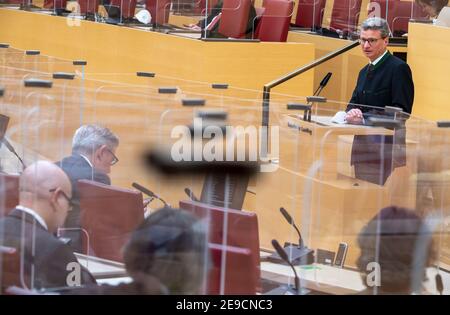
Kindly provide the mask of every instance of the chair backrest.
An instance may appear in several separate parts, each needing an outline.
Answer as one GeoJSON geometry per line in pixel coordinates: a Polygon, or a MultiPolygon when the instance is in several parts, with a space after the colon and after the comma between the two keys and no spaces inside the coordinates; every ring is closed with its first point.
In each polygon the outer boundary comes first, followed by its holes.
{"type": "Polygon", "coordinates": [[[6,294],[5,290],[9,287],[14,286],[19,287],[23,287],[23,285],[30,285],[30,279],[29,274],[23,273],[25,274],[21,275],[20,252],[15,248],[0,245],[0,294],[6,294]]]}
{"type": "Polygon", "coordinates": [[[47,9],[64,9],[66,8],[67,0],[45,0],[44,3],[43,7],[47,9]]]}
{"type": "Polygon", "coordinates": [[[80,14],[84,14],[82,15],[89,13],[89,14],[93,14],[98,12],[99,2],[101,1],[97,0],[78,0],[78,2],[80,9],[80,14]]]}
{"type": "Polygon", "coordinates": [[[256,213],[221,208],[197,202],[189,201],[180,201],[180,208],[192,213],[198,217],[209,219],[209,242],[216,244],[225,244],[225,240],[227,246],[231,246],[249,249],[251,253],[256,278],[260,279],[259,235],[258,226],[258,222],[256,213]],[[223,239],[224,231],[224,221],[227,217],[227,223],[226,240],[223,239]]]}
{"type": "Polygon", "coordinates": [[[324,13],[326,0],[298,0],[298,5],[296,18],[295,25],[301,27],[305,28],[316,29],[321,27],[324,13]]]}
{"type": "Polygon", "coordinates": [[[258,279],[256,278],[255,267],[253,264],[251,252],[249,249],[230,246],[226,246],[210,243],[208,247],[209,247],[211,262],[208,275],[207,283],[206,294],[211,295],[225,294],[226,295],[235,295],[239,294],[245,295],[256,294],[258,279]],[[223,292],[221,291],[222,279],[223,274],[223,292]]]}
{"type": "Polygon", "coordinates": [[[294,2],[289,0],[265,0],[265,10],[258,24],[256,32],[256,37],[262,41],[285,42],[287,39],[291,17],[293,12],[294,2]]]}
{"type": "Polygon", "coordinates": [[[0,217],[6,215],[19,204],[19,175],[13,175],[0,173],[0,217]]]}
{"type": "Polygon", "coordinates": [[[337,1],[335,0],[333,6],[330,24],[330,30],[338,30],[347,33],[356,31],[360,13],[361,9],[361,4],[362,0],[341,0],[337,1]]]}
{"type": "Polygon", "coordinates": [[[146,0],[146,9],[150,12],[152,20],[152,24],[154,24],[163,25],[168,23],[169,17],[170,8],[171,4],[171,0],[146,0]]]}
{"type": "Polygon", "coordinates": [[[131,234],[144,219],[143,198],[141,193],[131,190],[106,185],[92,181],[86,180],[81,180],[77,183],[80,195],[81,223],[81,227],[88,231],[89,239],[89,249],[86,253],[99,257],[117,261],[123,261],[122,249],[128,240],[131,234]]]}
{"type": "Polygon", "coordinates": [[[251,4],[251,0],[223,0],[222,14],[219,25],[218,32],[224,36],[234,38],[240,38],[244,37],[246,32],[251,4]]]}
{"type": "Polygon", "coordinates": [[[136,4],[136,0],[110,0],[110,5],[116,6],[120,8],[120,13],[123,19],[124,18],[133,18],[135,14],[136,4]]]}

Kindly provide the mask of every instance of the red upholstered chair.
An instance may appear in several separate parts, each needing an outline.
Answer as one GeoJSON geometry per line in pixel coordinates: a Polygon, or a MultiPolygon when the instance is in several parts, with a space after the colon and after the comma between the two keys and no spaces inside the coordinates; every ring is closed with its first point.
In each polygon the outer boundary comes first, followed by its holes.
{"type": "Polygon", "coordinates": [[[19,175],[13,175],[0,173],[0,217],[7,214],[19,204],[19,175]]]}
{"type": "Polygon", "coordinates": [[[217,244],[209,244],[211,263],[209,270],[207,282],[206,294],[213,295],[223,294],[230,295],[245,295],[256,294],[258,279],[256,278],[255,267],[253,264],[251,252],[249,249],[230,246],[225,246],[217,244]],[[220,290],[223,286],[223,291],[220,290]],[[222,279],[224,279],[222,284],[222,279]]]}
{"type": "Polygon", "coordinates": [[[190,212],[201,218],[207,218],[209,221],[209,243],[224,244],[225,240],[227,246],[231,246],[249,249],[251,254],[256,279],[260,279],[259,234],[257,217],[256,213],[228,209],[212,206],[198,202],[188,201],[180,201],[180,208],[190,212]],[[224,221],[227,217],[227,224],[226,239],[223,238],[224,228],[224,221]]]}
{"type": "Polygon", "coordinates": [[[126,19],[133,18],[135,14],[136,4],[136,0],[110,0],[110,5],[116,6],[120,8],[121,16],[126,19]]]}
{"type": "Polygon", "coordinates": [[[251,4],[251,0],[223,0],[223,4],[222,13],[219,24],[218,32],[224,36],[234,38],[241,38],[245,36],[251,4]]]}
{"type": "Polygon", "coordinates": [[[361,9],[361,0],[341,0],[337,1],[335,0],[333,6],[330,24],[330,30],[341,31],[344,33],[355,32],[357,28],[358,21],[361,9]]]}
{"type": "Polygon", "coordinates": [[[146,9],[150,12],[152,20],[152,24],[163,25],[168,23],[169,17],[169,13],[171,4],[171,0],[146,0],[146,9]]]}
{"type": "Polygon", "coordinates": [[[131,190],[106,185],[92,181],[86,180],[79,180],[78,187],[80,193],[81,227],[86,230],[89,236],[89,246],[88,255],[93,255],[99,257],[117,261],[123,261],[122,249],[128,240],[131,234],[144,219],[143,200],[142,194],[131,190]]]}
{"type": "Polygon", "coordinates": [[[294,2],[289,0],[265,0],[264,5],[265,10],[258,24],[256,32],[256,37],[263,41],[282,42],[286,42],[291,18],[293,11],[294,2]]]}
{"type": "Polygon", "coordinates": [[[31,283],[30,278],[30,274],[28,271],[26,272],[21,268],[20,253],[16,248],[4,246],[0,245],[0,294],[6,294],[6,289],[11,286],[22,287],[30,286],[31,283]]]}
{"type": "Polygon", "coordinates": [[[326,0],[298,0],[298,5],[296,18],[295,25],[303,28],[316,29],[320,28],[322,24],[323,17],[325,6],[326,0]]]}
{"type": "Polygon", "coordinates": [[[65,9],[66,7],[67,0],[45,0],[44,3],[43,7],[47,9],[65,9]]]}
{"type": "Polygon", "coordinates": [[[393,36],[400,36],[403,34],[408,32],[408,23],[411,18],[419,19],[423,19],[427,18],[427,14],[422,9],[419,5],[414,2],[410,2],[397,0],[373,0],[373,2],[369,9],[368,13],[372,16],[378,16],[387,20],[388,23],[393,36]],[[387,19],[386,16],[386,3],[388,3],[387,12],[387,19]]]}
{"type": "Polygon", "coordinates": [[[93,14],[98,12],[99,2],[99,0],[78,0],[78,3],[80,7],[80,14],[84,14],[82,15],[89,13],[89,14],[93,14]]]}
{"type": "Polygon", "coordinates": [[[217,4],[219,0],[195,0],[195,6],[193,10],[193,12],[201,15],[205,15],[206,13],[206,9],[208,10],[208,13],[212,11],[210,10],[217,4]],[[206,8],[206,3],[208,3],[208,7],[206,8]]]}

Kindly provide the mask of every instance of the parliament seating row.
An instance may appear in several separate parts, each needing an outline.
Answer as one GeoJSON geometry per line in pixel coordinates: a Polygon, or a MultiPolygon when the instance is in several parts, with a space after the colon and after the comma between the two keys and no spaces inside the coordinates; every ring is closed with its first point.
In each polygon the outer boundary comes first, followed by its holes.
{"type": "MultiPolygon", "coordinates": [[[[192,213],[199,218],[206,218],[208,223],[210,260],[206,290],[208,294],[254,294],[261,288],[258,284],[260,277],[259,240],[257,215],[253,213],[215,207],[200,203],[189,201],[180,201],[180,208],[192,213]],[[224,234],[225,219],[227,219],[227,229],[224,234]],[[223,235],[227,236],[225,240],[223,235]]],[[[116,261],[123,262],[123,249],[132,233],[144,219],[143,202],[142,194],[136,191],[103,184],[87,180],[80,180],[77,185],[80,193],[81,227],[84,231],[83,238],[83,254],[116,261]]],[[[18,176],[1,174],[0,181],[7,190],[2,190],[2,196],[6,197],[5,215],[18,204],[18,176]]],[[[19,278],[18,257],[17,252],[13,253],[2,253],[4,265],[2,274],[6,277],[4,283],[20,285],[19,278]]],[[[64,228],[57,234],[64,236],[64,228]]]]}

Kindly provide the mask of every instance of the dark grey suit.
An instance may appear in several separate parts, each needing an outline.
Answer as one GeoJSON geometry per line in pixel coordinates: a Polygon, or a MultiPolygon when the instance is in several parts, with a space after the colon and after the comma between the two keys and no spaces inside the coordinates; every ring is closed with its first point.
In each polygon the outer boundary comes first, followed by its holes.
{"type": "MultiPolygon", "coordinates": [[[[15,248],[17,252],[17,259],[13,261],[18,266],[4,266],[4,268],[15,268],[14,272],[21,270],[25,283],[30,289],[32,284],[35,289],[46,288],[64,287],[68,285],[67,278],[71,279],[71,273],[74,269],[70,263],[78,263],[76,258],[71,249],[71,248],[58,239],[48,231],[31,215],[19,209],[14,209],[9,215],[0,219],[0,234],[2,238],[0,242],[1,245],[15,248]],[[18,267],[22,264],[22,268],[18,267]]],[[[81,285],[90,284],[96,284],[95,280],[87,270],[81,267],[81,285]]],[[[19,274],[14,274],[16,281],[7,284],[21,286],[19,279],[19,274]]]]}

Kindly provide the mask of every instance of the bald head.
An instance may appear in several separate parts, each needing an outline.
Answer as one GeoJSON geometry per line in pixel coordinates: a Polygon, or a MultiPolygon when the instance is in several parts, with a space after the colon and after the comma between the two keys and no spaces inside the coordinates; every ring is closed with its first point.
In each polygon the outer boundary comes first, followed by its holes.
{"type": "Polygon", "coordinates": [[[63,224],[69,208],[68,201],[62,199],[67,199],[64,195],[70,198],[72,189],[70,181],[66,174],[56,165],[47,161],[38,161],[26,168],[20,178],[20,205],[32,209],[40,215],[46,222],[50,231],[54,231],[63,224]]]}

